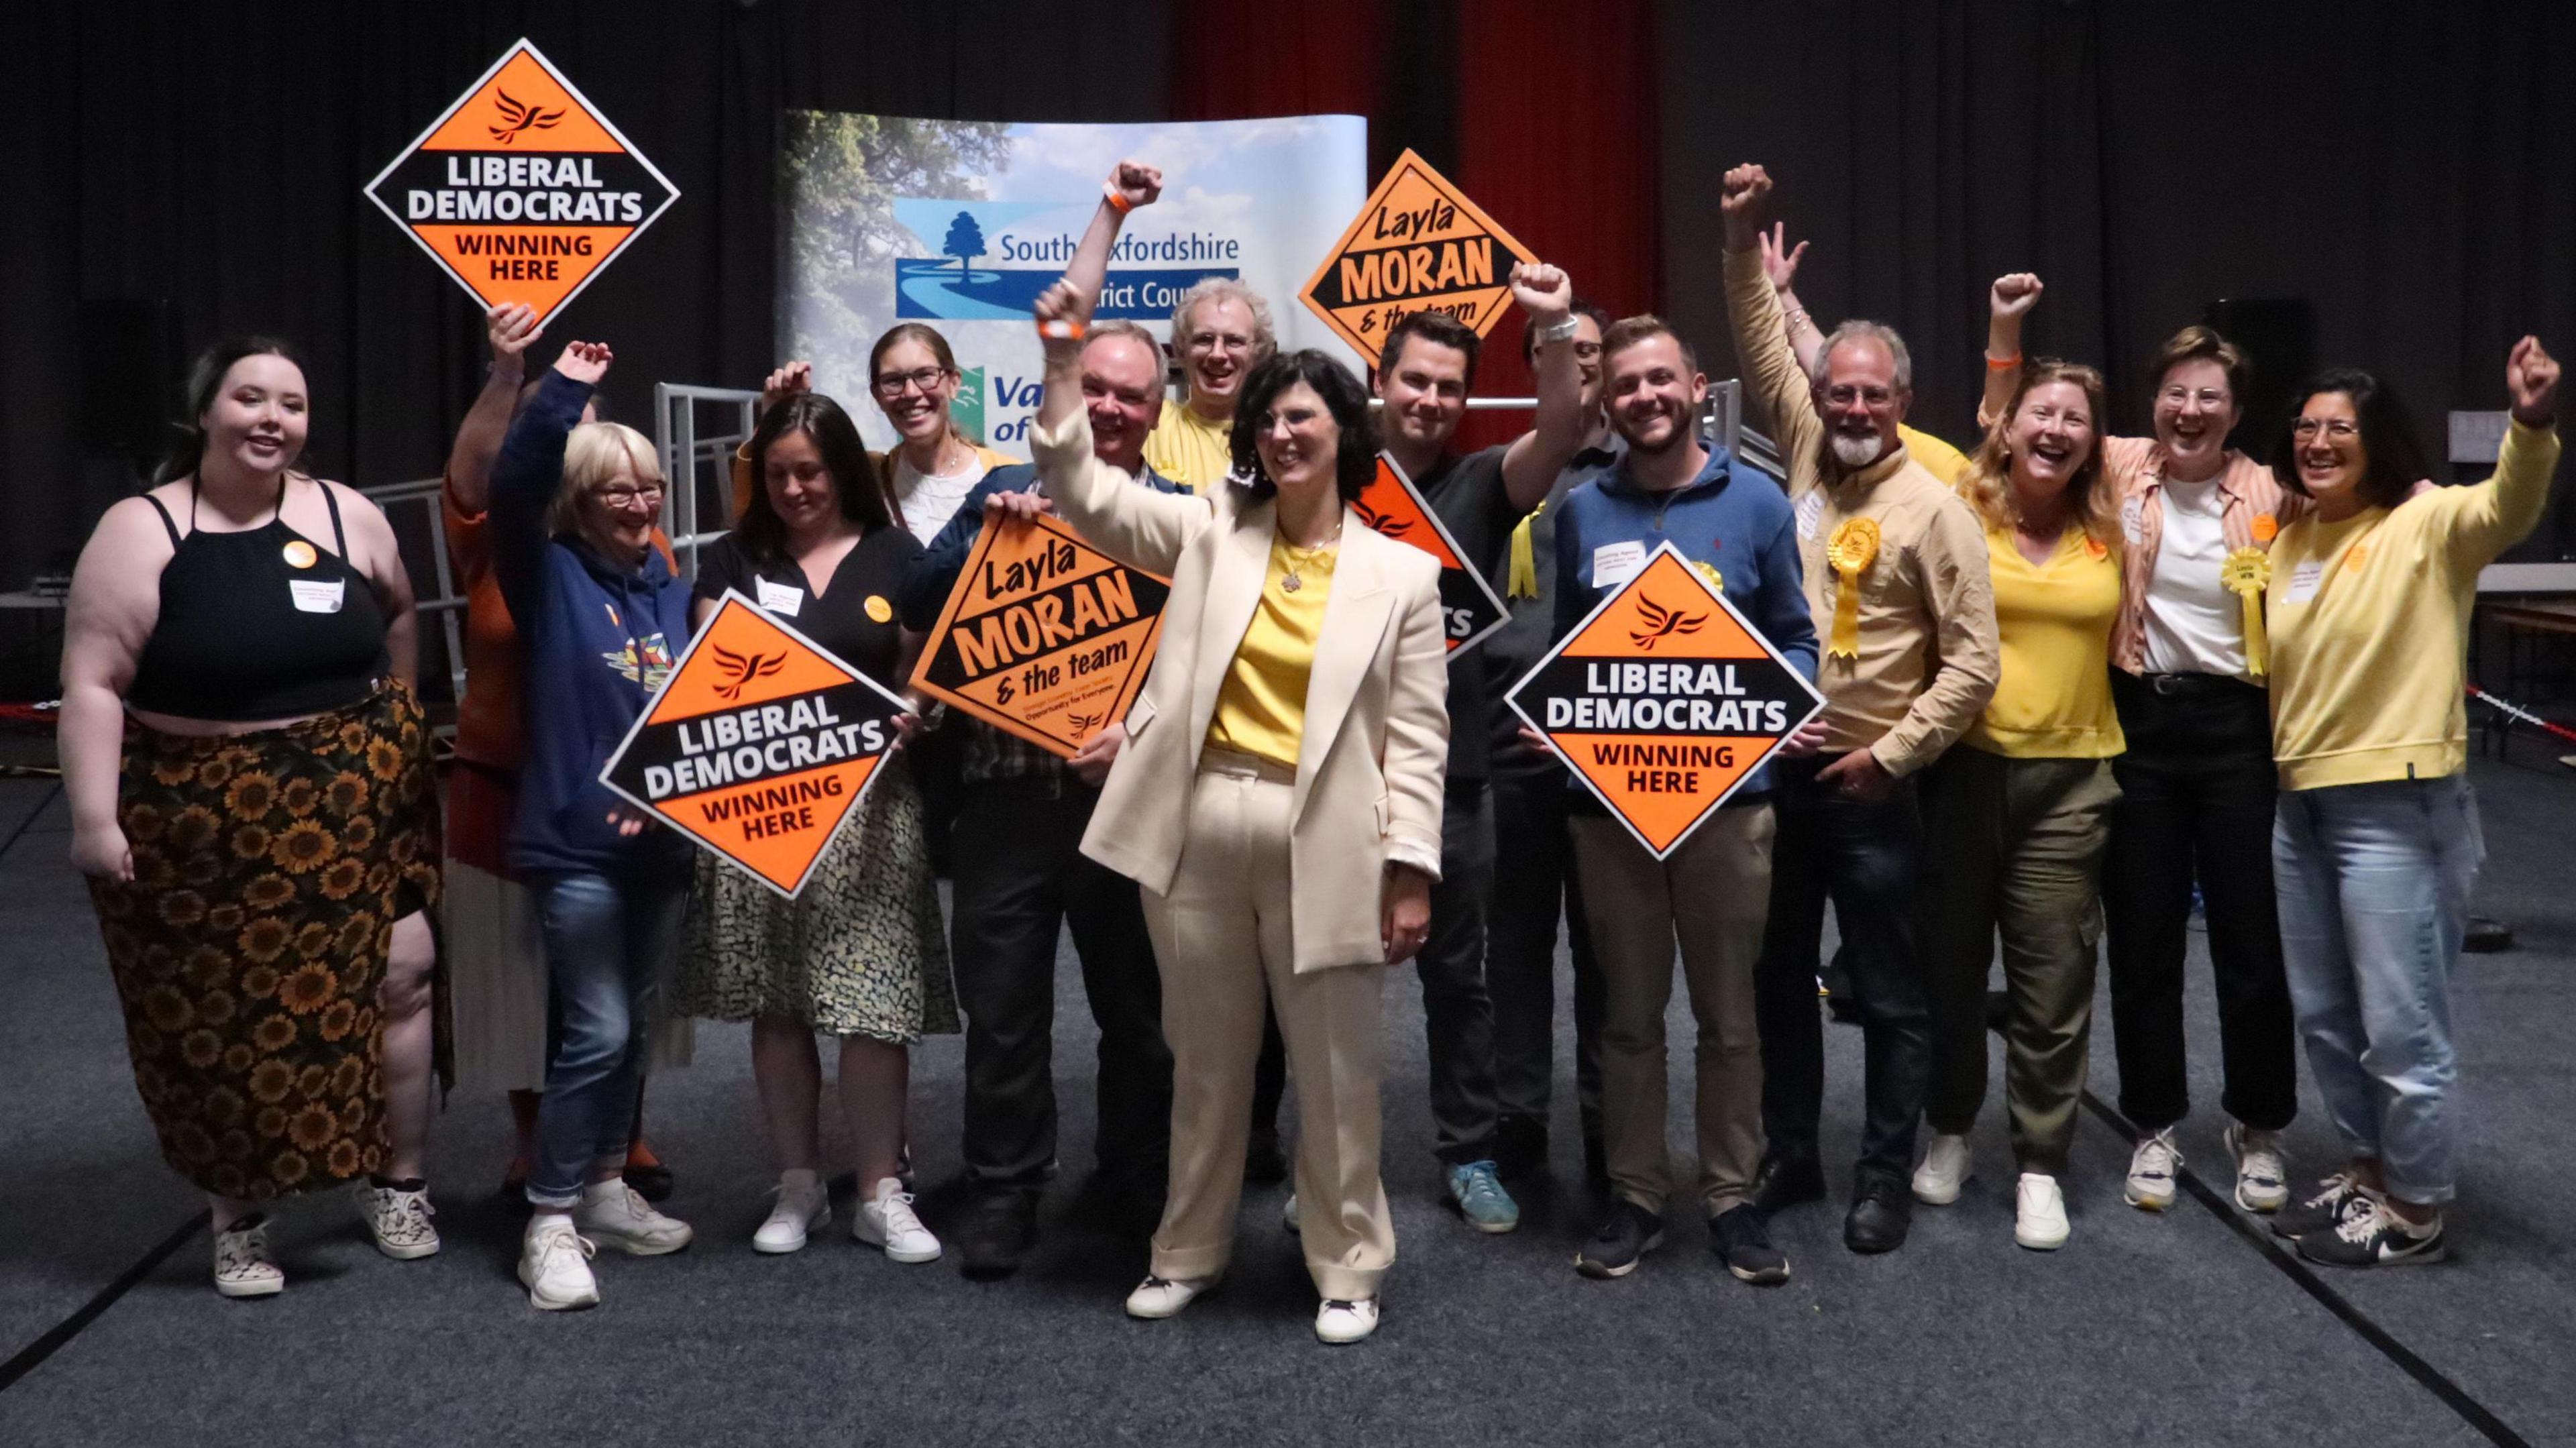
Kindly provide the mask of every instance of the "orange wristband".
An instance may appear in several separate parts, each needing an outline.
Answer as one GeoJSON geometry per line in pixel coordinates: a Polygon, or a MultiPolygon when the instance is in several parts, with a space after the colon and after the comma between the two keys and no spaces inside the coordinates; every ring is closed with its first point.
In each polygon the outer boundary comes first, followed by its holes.
{"type": "Polygon", "coordinates": [[[1040,321],[1036,324],[1041,339],[1079,340],[1083,338],[1086,330],[1084,324],[1063,319],[1040,321]]]}
{"type": "Polygon", "coordinates": [[[1996,372],[2006,372],[2018,370],[2022,366],[2023,358],[2019,352],[2009,357],[2000,359],[1989,356],[1985,359],[1987,369],[1996,372]]]}
{"type": "Polygon", "coordinates": [[[1104,182],[1104,198],[1111,208],[1123,216],[1132,210],[1132,205],[1118,190],[1113,183],[1104,182]]]}

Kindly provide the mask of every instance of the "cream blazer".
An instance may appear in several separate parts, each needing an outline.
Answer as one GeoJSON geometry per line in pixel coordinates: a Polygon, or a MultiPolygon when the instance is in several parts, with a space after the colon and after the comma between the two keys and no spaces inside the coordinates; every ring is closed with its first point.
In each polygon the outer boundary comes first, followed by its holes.
{"type": "MultiPolygon", "coordinates": [[[[1437,594],[1438,565],[1427,553],[1376,534],[1348,509],[1308,687],[1291,817],[1293,970],[1383,963],[1382,884],[1386,865],[1400,861],[1438,878],[1447,736],[1445,643],[1437,594]]],[[[1083,853],[1159,895],[1168,893],[1184,851],[1196,770],[1223,683],[1258,606],[1273,538],[1275,505],[1238,484],[1219,485],[1204,495],[1158,494],[1094,458],[1087,415],[1079,413],[1052,436],[1033,423],[1029,434],[1042,486],[1061,516],[1088,542],[1127,564],[1171,579],[1158,652],[1143,690],[1125,718],[1128,738],[1107,779],[1082,843],[1083,853]]]]}

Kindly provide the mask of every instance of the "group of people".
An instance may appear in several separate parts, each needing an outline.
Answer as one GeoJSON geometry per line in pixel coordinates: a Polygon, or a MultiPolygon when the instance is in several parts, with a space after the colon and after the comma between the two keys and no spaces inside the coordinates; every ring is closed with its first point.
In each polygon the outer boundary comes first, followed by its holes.
{"type": "Polygon", "coordinates": [[[192,435],[155,488],[105,514],[76,571],[64,667],[63,773],[145,1104],[168,1162],[210,1197],[217,1290],[252,1297],[283,1288],[265,1212],[280,1197],[343,1182],[389,1256],[439,1250],[423,1155],[439,1079],[513,1093],[521,1137],[506,1179],[530,1210],[518,1274],[538,1309],[597,1304],[596,1248],[657,1256],[692,1241],[640,1132],[646,1076],[688,1059],[691,1019],[750,1021],[754,1077],[780,1175],[751,1248],[794,1253],[828,1221],[819,1036],[833,1037],[859,1239],[906,1263],[948,1251],[914,1208],[905,1104],[911,1044],[964,1029],[966,1206],[947,1232],[971,1276],[1007,1276],[1030,1251],[1059,1148],[1051,1055],[1056,939],[1069,927],[1100,1034],[1095,1188],[1151,1247],[1129,1314],[1169,1318],[1225,1276],[1244,1182],[1283,1176],[1326,1343],[1368,1337],[1396,1247],[1381,1170],[1381,989],[1391,967],[1420,971],[1439,1185],[1468,1228],[1513,1231],[1516,1187],[1548,1166],[1559,920],[1572,946],[1582,1157],[1605,1202],[1574,1263],[1589,1278],[1630,1275],[1688,1189],[1727,1271],[1757,1285],[1789,1279],[1770,1217],[1824,1196],[1819,968],[1827,902],[1839,927],[1833,1003],[1861,1025],[1866,1104],[1843,1238],[1858,1253],[1900,1247],[1915,1207],[1959,1198],[1987,1085],[1987,981],[2000,939],[2016,1241],[2056,1248],[2106,920],[2132,1205],[2169,1206],[2182,1165],[2184,925],[2198,881],[2217,975],[2235,1198],[2316,1261],[2354,1266],[2438,1259],[2455,1176],[2447,984],[2481,847],[2465,770],[2462,643],[2477,570],[2537,524],[2556,459],[2556,363],[2528,337],[2506,361],[2513,420],[2493,479],[2435,488],[2386,387],[2357,370],[2311,380],[2267,463],[2228,448],[2248,369],[2224,337],[2186,327],[2155,358],[2152,438],[2105,437],[2100,373],[2019,349],[2038,278],[1995,282],[1980,443],[1965,455],[1907,427],[1912,359],[1887,325],[1811,321],[1759,166],[1724,176],[1725,294],[1748,393],[1778,441],[1780,483],[1701,432],[1707,385],[1689,343],[1652,315],[1612,320],[1544,264],[1513,270],[1538,411],[1509,444],[1456,450],[1481,338],[1434,311],[1398,320],[1367,383],[1322,351],[1278,351],[1265,300],[1229,279],[1192,288],[1172,320],[1185,397],[1167,406],[1163,347],[1135,323],[1091,319],[1119,228],[1162,177],[1121,164],[1063,278],[1033,304],[1046,367],[1028,464],[977,448],[951,417],[961,373],[937,330],[905,323],[875,343],[865,384],[898,441],[878,454],[801,363],[774,372],[735,468],[736,525],[683,570],[657,526],[667,481],[646,438],[594,414],[611,349],[577,341],[531,380],[529,312],[491,311],[492,370],[448,460],[443,521],[467,598],[466,687],[442,816],[419,702],[414,601],[386,519],[358,493],[298,472],[310,400],[290,350],[258,339],[210,351],[192,380],[192,435]],[[979,533],[1046,512],[1119,561],[1170,579],[1158,655],[1130,712],[1068,760],[911,695],[899,745],[793,901],[689,844],[602,785],[600,771],[721,596],[735,590],[899,692],[979,533]],[[1503,691],[1665,543],[1681,551],[1822,695],[1826,705],[1664,859],[1640,846],[1502,705],[1503,691]],[[1514,613],[1480,646],[1451,653],[1432,555],[1375,533],[1353,507],[1386,453],[1514,613]],[[1677,959],[1695,1025],[1696,1182],[1676,1183],[1666,1137],[1665,1018],[1677,959]],[[2279,1137],[2296,1111],[2295,1033],[2350,1159],[2309,1190],[2293,1189],[2279,1137]],[[1276,1123],[1289,1085],[1300,1103],[1291,1168],[1276,1123]]]}

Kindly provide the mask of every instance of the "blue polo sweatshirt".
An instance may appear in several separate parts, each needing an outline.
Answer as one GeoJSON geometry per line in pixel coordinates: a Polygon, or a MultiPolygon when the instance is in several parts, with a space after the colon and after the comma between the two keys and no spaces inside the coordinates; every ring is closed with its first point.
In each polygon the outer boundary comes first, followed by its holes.
{"type": "Polygon", "coordinates": [[[571,535],[548,537],[543,519],[560,486],[566,441],[593,389],[551,370],[515,418],[492,468],[489,505],[496,574],[523,649],[521,721],[526,740],[510,846],[511,866],[530,872],[582,871],[625,878],[686,873],[689,845],[673,831],[656,825],[621,838],[606,816],[622,801],[597,780],[605,763],[649,701],[689,639],[690,588],[656,549],[647,549],[639,567],[620,570],[571,535]]]}
{"type": "MultiPolygon", "coordinates": [[[[1682,488],[1650,493],[1633,483],[1628,456],[1569,493],[1561,507],[1555,531],[1556,574],[1554,640],[1569,636],[1610,591],[1593,586],[1595,555],[1601,547],[1636,541],[1649,556],[1667,541],[1688,561],[1716,567],[1727,599],[1811,683],[1817,672],[1818,645],[1805,595],[1792,509],[1777,481],[1713,446],[1698,474],[1682,488]]],[[[1753,770],[1728,805],[1755,802],[1772,786],[1767,763],[1753,770]]],[[[1587,805],[1593,801],[1569,772],[1569,783],[1587,805]]]]}

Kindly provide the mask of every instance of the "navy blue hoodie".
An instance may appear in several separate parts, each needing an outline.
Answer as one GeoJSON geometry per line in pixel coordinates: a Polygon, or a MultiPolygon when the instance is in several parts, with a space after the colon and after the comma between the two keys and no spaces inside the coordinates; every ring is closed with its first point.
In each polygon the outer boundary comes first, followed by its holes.
{"type": "Polygon", "coordinates": [[[511,866],[522,871],[582,871],[625,877],[685,872],[689,845],[659,824],[622,838],[606,816],[623,802],[597,780],[603,766],[667,675],[689,637],[690,588],[656,549],[648,548],[639,567],[619,570],[574,536],[547,537],[544,517],[560,486],[566,441],[591,393],[591,387],[550,370],[515,418],[492,468],[489,507],[496,574],[524,652],[522,725],[526,738],[510,846],[511,866]]]}

